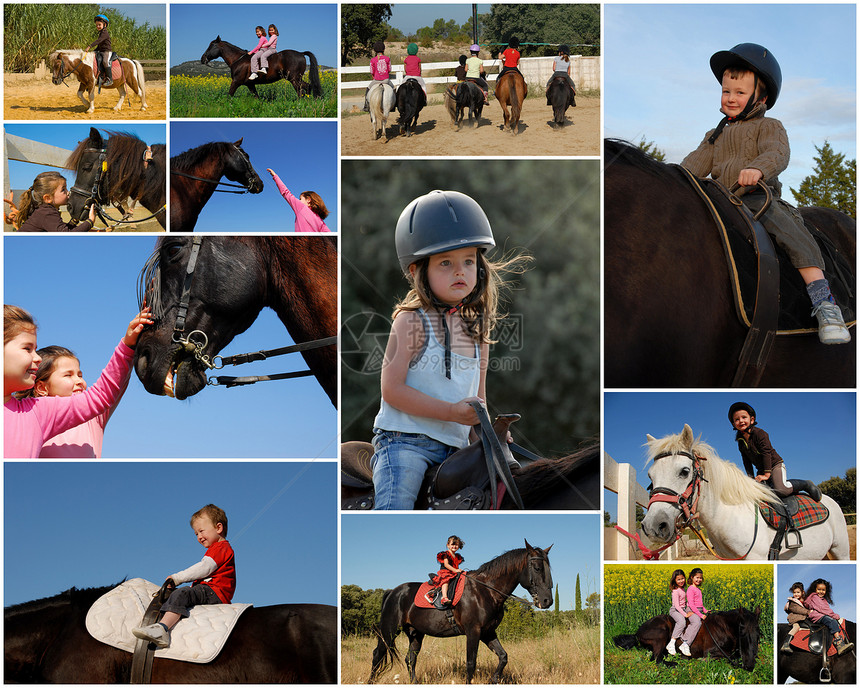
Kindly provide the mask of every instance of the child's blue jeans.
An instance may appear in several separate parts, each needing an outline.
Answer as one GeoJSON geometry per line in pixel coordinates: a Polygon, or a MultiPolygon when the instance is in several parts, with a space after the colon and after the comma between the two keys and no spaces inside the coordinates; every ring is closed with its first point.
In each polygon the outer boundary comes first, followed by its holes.
{"type": "Polygon", "coordinates": [[[819,620],[813,623],[819,623],[827,626],[831,633],[835,634],[840,632],[841,630],[837,619],[835,619],[829,616],[823,616],[819,620]]]}
{"type": "Polygon", "coordinates": [[[419,493],[426,469],[432,465],[440,464],[457,449],[422,434],[407,433],[375,429],[373,441],[375,452],[371,460],[375,497],[374,510],[412,510],[419,493]]]}
{"type": "Polygon", "coordinates": [[[210,586],[203,584],[177,588],[171,593],[167,601],[162,605],[161,610],[163,612],[171,611],[176,613],[185,618],[189,617],[189,609],[195,605],[206,604],[222,604],[221,600],[210,586]]]}

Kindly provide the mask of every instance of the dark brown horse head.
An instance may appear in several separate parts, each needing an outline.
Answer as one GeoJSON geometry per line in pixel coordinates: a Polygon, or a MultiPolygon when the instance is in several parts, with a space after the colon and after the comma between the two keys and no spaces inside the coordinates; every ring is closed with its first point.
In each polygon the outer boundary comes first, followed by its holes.
{"type": "Polygon", "coordinates": [[[533,547],[524,539],[527,555],[527,565],[524,569],[520,583],[531,595],[535,605],[540,609],[548,609],[554,602],[553,590],[553,584],[548,555],[552,545],[544,549],[533,547]]]}
{"type": "Polygon", "coordinates": [[[205,65],[209,64],[210,61],[217,59],[221,57],[220,47],[221,39],[219,34],[209,45],[201,57],[201,63],[205,65]]]}
{"type": "Polygon", "coordinates": [[[741,607],[735,610],[738,614],[738,642],[743,668],[747,671],[751,671],[754,669],[759,646],[760,638],[761,634],[759,622],[762,610],[761,607],[757,607],[753,613],[745,608],[741,607]]]}

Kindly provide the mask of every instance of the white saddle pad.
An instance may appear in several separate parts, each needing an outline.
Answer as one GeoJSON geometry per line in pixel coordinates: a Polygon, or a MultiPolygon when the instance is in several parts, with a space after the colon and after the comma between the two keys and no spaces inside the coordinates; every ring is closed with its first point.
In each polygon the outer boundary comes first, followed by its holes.
{"type": "MultiPolygon", "coordinates": [[[[113,647],[132,653],[138,639],[132,635],[132,629],[140,625],[144,614],[159,586],[140,578],[126,581],[98,599],[87,613],[86,628],[94,638],[113,647]]],[[[199,663],[208,663],[217,656],[239,617],[252,604],[221,604],[217,605],[198,605],[191,608],[189,618],[180,620],[171,632],[171,643],[168,648],[160,649],[155,652],[156,657],[199,663]]]]}

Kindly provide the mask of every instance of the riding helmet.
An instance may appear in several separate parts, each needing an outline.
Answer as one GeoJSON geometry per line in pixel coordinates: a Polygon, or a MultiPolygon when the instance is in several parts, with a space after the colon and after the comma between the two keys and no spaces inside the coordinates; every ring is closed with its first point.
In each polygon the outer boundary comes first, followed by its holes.
{"type": "Polygon", "coordinates": [[[495,247],[495,242],[489,220],[480,205],[468,195],[454,191],[434,190],[413,200],[402,212],[396,225],[395,242],[398,259],[403,272],[408,275],[410,265],[425,257],[446,251],[475,246],[484,250],[495,247]]]}
{"type": "Polygon", "coordinates": [[[109,19],[103,14],[99,14],[95,16],[94,21],[97,20],[101,20],[105,22],[105,24],[109,24],[109,19]]]}
{"type": "Polygon", "coordinates": [[[745,410],[749,414],[752,419],[756,418],[756,414],[754,409],[750,405],[745,402],[734,402],[730,407],[728,414],[728,418],[733,427],[734,427],[733,417],[736,412],[740,410],[745,410]]]}
{"type": "Polygon", "coordinates": [[[513,36],[509,41],[508,46],[516,50],[520,47],[520,42],[518,38],[519,37],[513,36]]]}
{"type": "Polygon", "coordinates": [[[407,50],[408,55],[417,55],[418,51],[418,46],[417,44],[413,42],[408,45],[407,50]]]}
{"type": "Polygon", "coordinates": [[[469,49],[470,52],[476,53],[480,52],[480,48],[478,44],[472,44],[469,49]]]}
{"type": "Polygon", "coordinates": [[[379,40],[381,41],[376,41],[373,45],[373,51],[376,53],[384,53],[385,49],[385,45],[383,41],[379,40]]]}
{"type": "Polygon", "coordinates": [[[719,82],[721,82],[725,69],[738,66],[746,67],[756,73],[764,82],[767,88],[767,97],[766,108],[771,109],[774,105],[780,92],[782,80],[781,69],[777,61],[768,49],[760,45],[752,43],[741,43],[729,50],[717,52],[710,59],[710,64],[712,71],[719,82]]]}
{"type": "Polygon", "coordinates": [[[559,52],[565,55],[570,55],[570,50],[569,46],[565,44],[561,44],[559,47],[559,52]]]}

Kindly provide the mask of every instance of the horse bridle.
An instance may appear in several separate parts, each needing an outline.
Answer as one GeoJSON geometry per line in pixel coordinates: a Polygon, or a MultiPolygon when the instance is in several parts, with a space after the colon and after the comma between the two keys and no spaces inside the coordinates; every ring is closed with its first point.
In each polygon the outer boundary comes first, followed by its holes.
{"type": "Polygon", "coordinates": [[[59,76],[60,82],[69,87],[66,81],[72,74],[79,76],[78,69],[84,64],[82,59],[78,58],[79,60],[77,67],[73,65],[71,71],[66,72],[65,67],[65,60],[60,56],[60,72],[59,76]]]}
{"type": "MultiPolygon", "coordinates": [[[[479,579],[470,576],[466,573],[467,578],[492,590],[504,596],[504,597],[514,599],[530,606],[536,606],[534,600],[529,600],[512,594],[506,593],[498,589],[479,579]]],[[[529,574],[529,583],[531,587],[534,587],[533,575],[530,564],[534,561],[542,561],[546,562],[546,556],[544,552],[544,556],[531,555],[527,557],[527,564],[526,564],[529,574]]]]}
{"type": "Polygon", "coordinates": [[[220,186],[228,186],[234,188],[241,189],[241,191],[234,191],[226,189],[221,189],[215,188],[215,192],[239,194],[249,193],[253,184],[253,177],[252,175],[253,167],[247,154],[241,147],[232,144],[244,159],[247,164],[246,177],[246,181],[245,185],[238,184],[227,182],[223,182],[217,179],[202,178],[197,176],[171,169],[171,175],[176,175],[198,181],[202,181],[220,186]]]}
{"type": "Polygon", "coordinates": [[[690,481],[684,491],[679,493],[669,488],[659,487],[653,487],[649,492],[649,501],[646,508],[650,509],[652,504],[662,502],[668,503],[680,512],[676,521],[676,530],[682,530],[689,525],[696,516],[698,503],[701,493],[701,482],[705,481],[700,461],[705,458],[684,450],[661,452],[653,457],[654,462],[662,458],[679,455],[689,458],[693,464],[693,474],[690,481]],[[683,521],[679,520],[683,517],[683,521]]]}
{"type": "MultiPolygon", "coordinates": [[[[217,355],[212,357],[205,353],[208,343],[208,337],[204,331],[198,329],[185,334],[186,320],[189,307],[194,274],[203,240],[203,236],[193,236],[191,251],[186,269],[171,341],[179,345],[209,370],[219,370],[228,365],[239,365],[250,362],[265,360],[271,357],[321,348],[337,344],[338,337],[334,336],[274,349],[226,356],[217,355]]],[[[154,318],[157,322],[163,315],[160,294],[160,278],[157,260],[159,253],[158,248],[142,270],[139,279],[139,308],[143,307],[151,281],[155,297],[152,305],[154,318]]],[[[207,379],[207,385],[233,387],[247,385],[262,381],[297,378],[313,375],[312,371],[304,370],[260,376],[247,376],[243,377],[215,376],[207,379]]]]}

